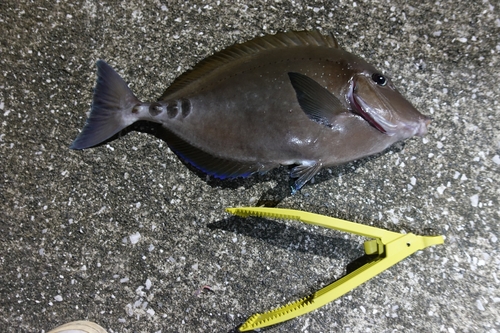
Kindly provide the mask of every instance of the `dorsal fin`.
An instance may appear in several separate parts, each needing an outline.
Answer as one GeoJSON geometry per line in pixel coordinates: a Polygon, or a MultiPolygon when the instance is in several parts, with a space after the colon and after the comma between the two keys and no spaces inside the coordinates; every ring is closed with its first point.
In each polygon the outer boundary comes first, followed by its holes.
{"type": "Polygon", "coordinates": [[[206,75],[219,67],[244,57],[250,56],[265,50],[296,47],[301,46],[314,46],[334,48],[339,48],[338,43],[332,34],[327,35],[323,35],[318,31],[302,31],[298,32],[287,32],[255,38],[249,41],[231,46],[201,61],[190,70],[179,76],[160,98],[162,100],[177,91],[185,87],[194,81],[206,75]]]}

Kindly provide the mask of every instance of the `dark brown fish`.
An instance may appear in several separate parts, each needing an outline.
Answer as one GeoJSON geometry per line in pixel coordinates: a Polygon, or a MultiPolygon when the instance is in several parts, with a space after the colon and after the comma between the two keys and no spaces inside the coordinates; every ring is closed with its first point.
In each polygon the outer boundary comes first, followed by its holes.
{"type": "Polygon", "coordinates": [[[230,47],[206,59],[178,78],[164,93],[157,102],[143,103],[137,99],[120,76],[102,60],[97,61],[98,76],[90,115],[85,126],[71,146],[72,149],[83,149],[99,144],[138,120],[146,120],[159,123],[173,134],[174,139],[167,143],[178,156],[206,173],[219,178],[245,177],[256,172],[265,172],[281,165],[295,165],[290,176],[296,179],[295,190],[299,189],[322,168],[341,164],[382,151],[394,143],[416,135],[425,135],[430,120],[415,109],[396,89],[390,80],[362,59],[340,48],[332,35],[326,36],[316,32],[289,32],[257,38],[248,42],[230,47]]]}

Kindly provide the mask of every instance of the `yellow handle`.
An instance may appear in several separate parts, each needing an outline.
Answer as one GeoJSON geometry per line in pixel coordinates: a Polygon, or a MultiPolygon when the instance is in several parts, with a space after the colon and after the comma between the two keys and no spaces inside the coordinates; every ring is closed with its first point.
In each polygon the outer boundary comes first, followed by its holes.
{"type": "Polygon", "coordinates": [[[245,217],[249,216],[272,217],[276,218],[296,220],[315,225],[347,232],[376,239],[366,241],[364,245],[366,255],[378,254],[377,258],[309,296],[276,309],[265,313],[252,315],[243,325],[239,327],[239,331],[248,331],[280,323],[312,311],[338,298],[419,250],[430,246],[444,243],[443,236],[417,236],[411,233],[407,234],[401,234],[374,227],[316,214],[296,210],[259,207],[242,207],[238,208],[227,208],[226,210],[233,214],[245,217]]]}
{"type": "Polygon", "coordinates": [[[383,229],[352,222],[340,219],[312,213],[297,210],[276,208],[260,207],[240,207],[236,208],[226,208],[226,211],[232,214],[244,217],[252,216],[277,218],[282,219],[297,220],[306,223],[323,227],[337,230],[372,238],[379,238],[383,243],[387,243],[393,239],[398,238],[401,234],[383,229]]]}
{"type": "Polygon", "coordinates": [[[274,310],[260,314],[254,314],[238,329],[242,332],[277,324],[315,310],[338,298],[372,278],[417,251],[434,244],[441,244],[445,241],[442,236],[433,237],[417,236],[411,233],[402,236],[397,240],[385,246],[385,256],[379,256],[378,259],[366,264],[329,285],[309,296],[274,310]]]}

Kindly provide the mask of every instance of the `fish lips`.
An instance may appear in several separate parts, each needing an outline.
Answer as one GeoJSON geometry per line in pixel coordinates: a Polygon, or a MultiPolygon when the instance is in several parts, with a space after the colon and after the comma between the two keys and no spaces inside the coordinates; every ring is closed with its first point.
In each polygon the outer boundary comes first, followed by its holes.
{"type": "Polygon", "coordinates": [[[354,113],[360,116],[373,127],[383,133],[390,136],[398,135],[404,138],[416,135],[421,136],[425,135],[431,119],[422,114],[396,90],[389,80],[383,87],[374,82],[369,74],[362,74],[353,77],[349,82],[346,97],[351,108],[354,113]]]}

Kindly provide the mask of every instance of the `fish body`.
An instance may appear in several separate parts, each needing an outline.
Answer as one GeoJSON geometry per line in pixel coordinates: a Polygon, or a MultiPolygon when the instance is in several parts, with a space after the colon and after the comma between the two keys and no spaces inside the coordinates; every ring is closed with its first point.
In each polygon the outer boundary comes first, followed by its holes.
{"type": "Polygon", "coordinates": [[[295,190],[299,189],[322,168],[341,164],[380,152],[396,142],[417,135],[425,135],[430,119],[419,112],[396,90],[391,81],[362,59],[340,48],[333,36],[325,36],[317,32],[289,32],[260,37],[245,43],[233,46],[206,59],[178,78],[157,101],[144,103],[138,100],[120,76],[103,61],[97,61],[98,75],[91,113],[84,128],[72,144],[71,149],[83,149],[99,144],[139,119],[159,123],[173,134],[168,144],[178,156],[203,171],[219,178],[245,177],[256,172],[265,172],[281,165],[295,165],[290,175],[296,179],[295,190]]]}

